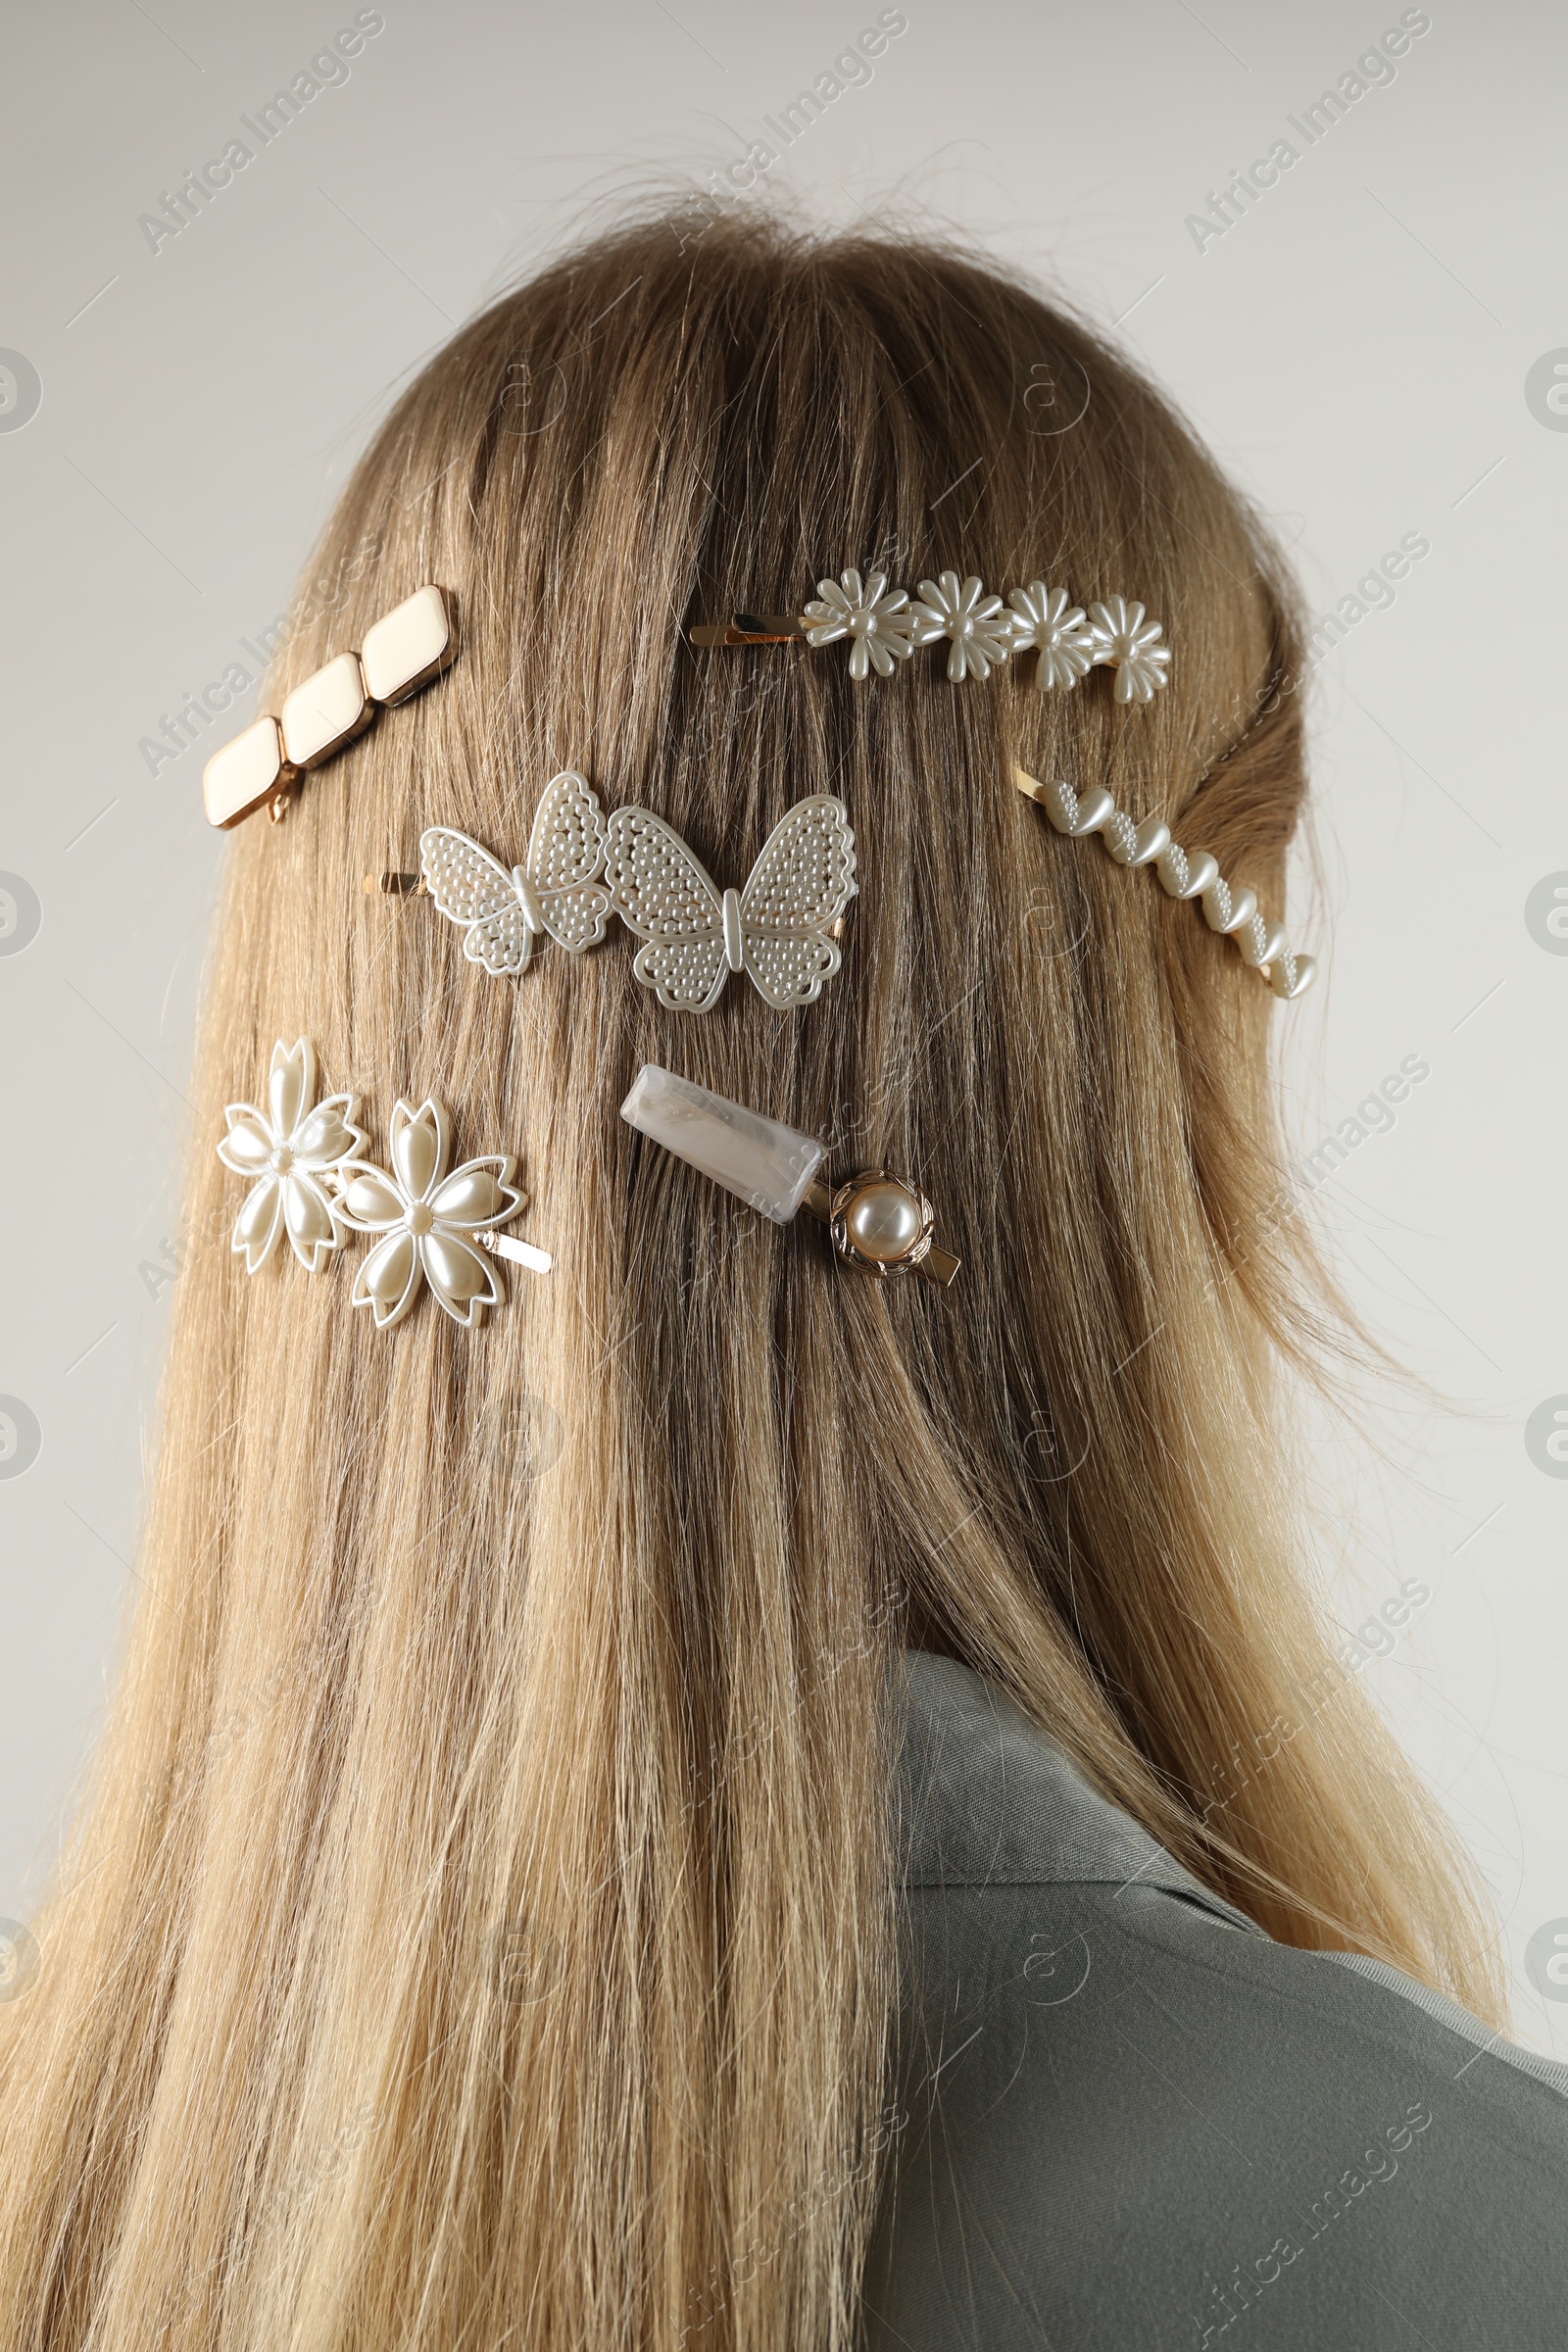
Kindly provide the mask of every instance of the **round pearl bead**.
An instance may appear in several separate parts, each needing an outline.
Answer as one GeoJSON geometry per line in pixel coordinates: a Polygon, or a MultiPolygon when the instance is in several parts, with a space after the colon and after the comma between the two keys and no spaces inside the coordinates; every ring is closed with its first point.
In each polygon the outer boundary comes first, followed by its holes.
{"type": "Polygon", "coordinates": [[[879,1264],[895,1263],[903,1257],[918,1239],[921,1227],[920,1204],[906,1189],[890,1178],[869,1185],[858,1195],[847,1212],[846,1225],[849,1241],[865,1257],[879,1264]]]}
{"type": "Polygon", "coordinates": [[[428,1203],[421,1201],[414,1204],[410,1210],[407,1219],[409,1230],[416,1236],[427,1234],[432,1228],[434,1219],[428,1203]]]}

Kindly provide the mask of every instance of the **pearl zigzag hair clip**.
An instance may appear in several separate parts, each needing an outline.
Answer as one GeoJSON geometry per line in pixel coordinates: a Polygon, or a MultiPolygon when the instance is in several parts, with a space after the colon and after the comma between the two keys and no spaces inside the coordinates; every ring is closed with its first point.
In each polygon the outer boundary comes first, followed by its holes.
{"type": "Polygon", "coordinates": [[[824,794],[795,803],[769,834],[743,887],[720,890],[675,829],[652,811],[628,805],[604,817],[596,796],[581,776],[566,770],[547,784],[534,816],[526,864],[509,869],[485,848],[452,827],[428,827],[421,836],[421,875],[382,874],[378,888],[387,895],[429,895],[442,916],[465,929],[465,955],[496,975],[519,976],[528,966],[534,939],[545,932],[572,955],[601,943],[612,908],[642,943],[633,961],[634,977],[671,1010],[702,1012],[716,1004],[731,973],[745,972],[770,1006],[783,1011],[813,1002],[842,962],[838,937],[846,907],[857,892],[855,837],[843,802],[824,794]]]}
{"type": "Polygon", "coordinates": [[[1061,779],[1042,782],[1015,765],[1012,779],[1017,790],[1043,807],[1055,829],[1077,839],[1099,831],[1107,854],[1120,865],[1154,865],[1162,888],[1173,898],[1200,901],[1210,929],[1233,938],[1244,960],[1262,974],[1277,995],[1287,1001],[1302,995],[1317,975],[1315,958],[1290,950],[1282,925],[1265,921],[1250,888],[1235,889],[1220,875],[1216,859],[1207,851],[1187,852],[1172,840],[1168,824],[1154,817],[1136,824],[1102,787],[1079,794],[1061,779]]]}
{"type": "Polygon", "coordinates": [[[985,595],[982,579],[949,570],[921,582],[915,602],[905,589],[889,588],[886,573],[846,568],[838,581],[819,580],[817,597],[796,613],[736,613],[730,623],[699,624],[690,633],[695,644],[711,647],[803,641],[815,649],[847,639],[851,679],[862,682],[872,669],[884,677],[921,646],[947,640],[949,680],[985,679],[1012,654],[1035,650],[1037,691],[1068,690],[1097,665],[1115,669],[1115,700],[1148,702],[1169,682],[1170,649],[1161,643],[1161,624],[1147,619],[1144,606],[1115,595],[1082,608],[1068,603],[1068,591],[1038,580],[1009,592],[1004,610],[1002,595],[985,595]]]}
{"type": "Polygon", "coordinates": [[[229,1103],[218,1155],[227,1168],[252,1180],[232,1229],[231,1246],[254,1275],[267,1262],[284,1232],[306,1272],[318,1274],[352,1230],[378,1237],[355,1273],[351,1303],[370,1306],[376,1329],[390,1328],[407,1314],[426,1283],[443,1311],[465,1328],[473,1328],[483,1309],[504,1299],[497,1270],[480,1250],[544,1273],[552,1267],[548,1252],[497,1231],[526,1205],[510,1154],[484,1154],[449,1170],[451,1128],[447,1111],[431,1097],[416,1110],[400,1098],[391,1115],[389,1172],[360,1156],[368,1137],[353,1122],[358,1098],[342,1093],[315,1102],[316,1061],[313,1046],[301,1037],[292,1048],[277,1040],[270,1058],[267,1111],[248,1103],[229,1103]]]}

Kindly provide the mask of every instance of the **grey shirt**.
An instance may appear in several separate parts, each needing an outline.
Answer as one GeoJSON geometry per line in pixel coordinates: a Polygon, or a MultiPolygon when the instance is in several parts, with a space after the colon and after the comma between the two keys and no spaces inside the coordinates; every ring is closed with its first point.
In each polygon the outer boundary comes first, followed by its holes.
{"type": "Polygon", "coordinates": [[[900,2082],[886,2195],[865,2276],[863,2318],[867,2352],[1561,2352],[1568,2343],[1568,2070],[1498,2037],[1452,2003],[1380,1964],[1284,1947],[1191,1876],[982,1678],[946,1658],[906,1654],[907,1735],[899,1773],[906,1913],[900,2082]]]}

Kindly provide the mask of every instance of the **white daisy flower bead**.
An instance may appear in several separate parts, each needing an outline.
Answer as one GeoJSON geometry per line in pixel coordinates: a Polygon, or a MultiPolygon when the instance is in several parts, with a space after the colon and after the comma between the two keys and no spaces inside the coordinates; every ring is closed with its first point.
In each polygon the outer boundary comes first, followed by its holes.
{"type": "Polygon", "coordinates": [[[1037,650],[1039,658],[1034,678],[1038,692],[1071,689],[1094,663],[1094,639],[1082,608],[1068,605],[1067,592],[1038,579],[1027,588],[1012,590],[1007,601],[1012,609],[1012,642],[1014,651],[1037,650]]]}
{"type": "Polygon", "coordinates": [[[1088,617],[1092,636],[1094,663],[1113,666],[1116,670],[1115,699],[1120,702],[1151,701],[1156,690],[1169,684],[1170,648],[1157,643],[1163,632],[1159,623],[1146,620],[1144,605],[1116,596],[1090,605],[1088,617]]]}
{"type": "Polygon", "coordinates": [[[984,682],[993,666],[1003,663],[1013,647],[1012,615],[1004,612],[1001,596],[984,596],[981,578],[972,575],[960,582],[956,571],[945,570],[938,581],[921,581],[918,602],[913,608],[914,639],[921,646],[946,636],[951,641],[947,676],[957,683],[971,673],[984,682]]]}
{"type": "Polygon", "coordinates": [[[891,674],[896,660],[908,660],[912,651],[912,624],[907,591],[888,589],[885,572],[874,571],[863,581],[858,569],[847,568],[838,583],[826,578],[818,582],[818,598],[804,607],[808,643],[817,648],[847,637],[851,642],[849,669],[852,680],[863,680],[873,666],[882,677],[891,674]]]}

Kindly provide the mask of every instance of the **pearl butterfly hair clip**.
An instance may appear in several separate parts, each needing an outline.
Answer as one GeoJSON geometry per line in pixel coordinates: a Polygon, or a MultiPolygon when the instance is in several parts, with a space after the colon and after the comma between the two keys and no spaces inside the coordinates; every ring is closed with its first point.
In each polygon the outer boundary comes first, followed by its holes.
{"type": "Polygon", "coordinates": [[[1042,782],[1015,765],[1012,779],[1017,790],[1043,807],[1055,830],[1078,839],[1099,831],[1107,854],[1122,866],[1154,865],[1161,886],[1171,898],[1200,901],[1205,921],[1213,931],[1233,938],[1244,960],[1258,971],[1280,998],[1289,1001],[1304,993],[1317,975],[1314,957],[1291,951],[1282,925],[1265,921],[1250,888],[1235,889],[1220,875],[1216,859],[1206,851],[1188,852],[1172,840],[1168,823],[1153,817],[1137,824],[1102,787],[1079,794],[1059,778],[1042,782]]]}
{"type": "Polygon", "coordinates": [[[284,1232],[306,1272],[318,1273],[352,1231],[377,1237],[356,1270],[351,1303],[370,1307],[376,1329],[388,1328],[405,1318],[426,1284],[442,1309],[464,1328],[473,1328],[484,1308],[505,1299],[493,1258],[499,1255],[542,1274],[552,1267],[548,1252],[497,1231],[525,1206],[525,1194],[512,1183],[515,1162],[507,1154],[481,1155],[450,1169],[451,1122],[441,1102],[429,1097],[416,1109],[400,1098],[392,1111],[389,1171],[360,1156],[368,1138],[353,1122],[358,1098],[342,1093],[315,1102],[316,1061],[313,1046],[302,1037],[292,1048],[277,1040],[270,1058],[267,1111],[248,1103],[229,1103],[218,1155],[227,1168],[252,1180],[232,1229],[231,1246],[254,1275],[267,1261],[284,1232]]]}
{"type": "Polygon", "coordinates": [[[485,848],[455,828],[432,826],[421,835],[421,874],[383,873],[378,886],[386,895],[429,896],[442,915],[465,929],[465,955],[495,974],[520,975],[527,967],[534,938],[546,932],[573,955],[600,943],[612,908],[642,943],[633,960],[634,977],[671,1010],[705,1012],[717,1002],[730,975],[744,972],[770,1006],[783,1011],[814,1001],[842,962],[837,933],[857,886],[855,837],[843,803],[831,795],[815,795],[794,805],[769,834],[743,887],[720,890],[673,826],[648,809],[623,806],[605,820],[596,796],[581,777],[567,770],[547,785],[534,817],[526,865],[508,868],[485,848]]]}
{"type": "Polygon", "coordinates": [[[920,583],[916,600],[902,588],[890,588],[885,572],[846,568],[837,580],[819,580],[817,597],[793,613],[736,613],[728,623],[703,623],[691,629],[692,642],[709,648],[803,641],[813,648],[848,640],[850,677],[862,682],[872,670],[885,677],[922,646],[947,641],[947,677],[956,684],[971,676],[983,681],[1012,654],[1035,651],[1037,691],[1070,690],[1095,666],[1114,669],[1117,702],[1148,702],[1169,682],[1170,649],[1161,643],[1162,625],[1147,618],[1144,605],[1114,594],[1084,609],[1069,603],[1067,590],[1037,580],[1003,597],[985,594],[981,578],[949,570],[920,583]]]}
{"type": "Polygon", "coordinates": [[[841,956],[834,930],[857,888],[854,837],[843,803],[830,795],[817,795],[795,804],[769,834],[743,888],[719,891],[697,857],[665,819],[636,807],[621,808],[609,819],[606,872],[612,904],[623,921],[644,943],[633,961],[633,975],[670,1009],[704,1011],[715,1004],[730,974],[745,972],[768,1004],[779,1011],[816,1001],[824,981],[840,968],[841,956]]]}

